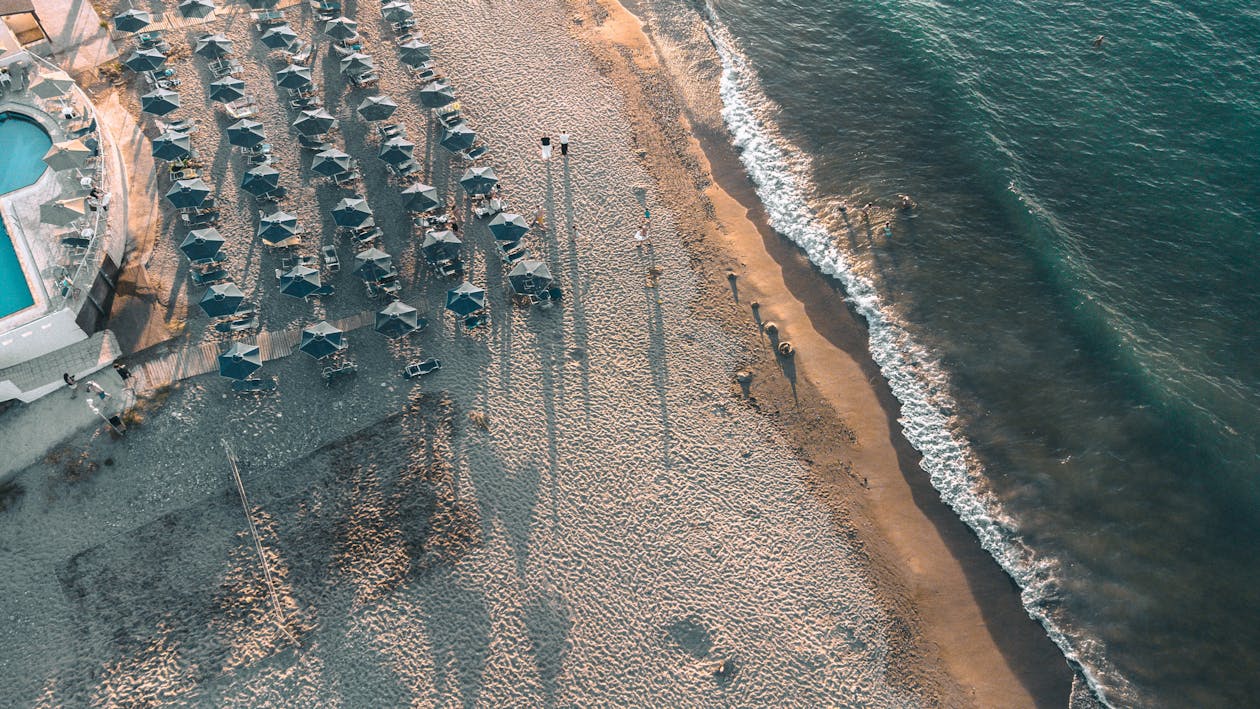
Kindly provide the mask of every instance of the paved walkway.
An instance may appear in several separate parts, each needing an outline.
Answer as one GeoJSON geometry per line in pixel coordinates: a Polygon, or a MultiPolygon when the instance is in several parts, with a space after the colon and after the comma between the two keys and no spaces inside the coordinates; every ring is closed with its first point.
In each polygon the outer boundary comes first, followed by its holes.
{"type": "Polygon", "coordinates": [[[33,5],[49,38],[52,50],[52,60],[72,74],[90,69],[117,56],[118,51],[107,30],[101,23],[102,19],[95,11],[89,0],[32,0],[33,5]]]}

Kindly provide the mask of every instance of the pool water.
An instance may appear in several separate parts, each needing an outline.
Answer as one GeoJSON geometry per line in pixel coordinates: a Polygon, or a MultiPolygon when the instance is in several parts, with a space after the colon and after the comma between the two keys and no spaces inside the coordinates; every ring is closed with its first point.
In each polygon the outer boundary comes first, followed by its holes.
{"type": "MultiPolygon", "coordinates": [[[[5,194],[32,184],[41,177],[46,167],[42,159],[52,144],[49,135],[35,122],[12,113],[0,113],[0,194],[5,194]]],[[[3,219],[0,219],[0,318],[31,306],[34,300],[3,219]]]]}

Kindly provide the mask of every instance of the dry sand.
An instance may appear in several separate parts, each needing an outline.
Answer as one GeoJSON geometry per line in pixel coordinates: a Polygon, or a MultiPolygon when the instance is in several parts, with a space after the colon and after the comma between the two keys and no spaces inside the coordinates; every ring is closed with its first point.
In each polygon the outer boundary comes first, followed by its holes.
{"type": "MultiPolygon", "coordinates": [[[[616,13],[601,34],[602,11],[554,2],[523,4],[451,0],[423,6],[420,23],[506,184],[508,200],[522,213],[541,203],[561,233],[531,234],[530,245],[560,277],[568,296],[563,309],[531,313],[511,308],[484,224],[466,226],[472,278],[490,291],[491,326],[474,334],[457,333],[441,312],[442,284],[421,268],[400,204],[353,109],[365,92],[346,93],[326,52],[314,64],[348,152],[360,156],[368,195],[407,283],[403,296],[433,322],[425,333],[398,345],[363,330],[350,336],[361,376],[326,391],[314,362],[299,354],[266,365],[281,387],[275,398],[239,400],[213,375],[188,381],[120,442],[98,436],[20,474],[0,522],[0,589],[10,613],[0,630],[0,683],[19,704],[71,705],[89,702],[387,706],[407,703],[696,705],[700,704],[1021,705],[1067,698],[1010,659],[967,569],[974,561],[940,521],[892,435],[887,407],[860,352],[861,330],[812,334],[783,266],[770,259],[740,207],[710,183],[707,164],[661,107],[681,108],[632,21],[616,13]],[[296,648],[277,635],[218,442],[222,436],[239,453],[296,648]],[[748,298],[757,297],[801,349],[796,360],[776,362],[749,319],[748,298]],[[537,136],[566,130],[575,136],[572,160],[537,161],[537,136]],[[445,360],[443,371],[417,384],[402,382],[397,371],[422,352],[445,360]],[[628,241],[645,203],[653,210],[653,250],[637,252],[628,241]],[[752,368],[751,400],[743,397],[733,374],[752,368]],[[723,274],[726,264],[740,272],[738,304],[723,274]],[[473,411],[489,414],[489,431],[468,422],[473,411]],[[656,288],[646,282],[650,266],[662,269],[656,288]]],[[[181,61],[183,114],[202,119],[195,143],[216,176],[235,277],[272,329],[371,308],[348,271],[335,279],[339,296],[316,306],[278,296],[273,271],[278,261],[252,238],[256,216],[252,199],[236,192],[242,167],[204,101],[202,61],[181,61]]],[[[212,27],[235,38],[292,198],[286,204],[311,234],[309,251],[334,240],[327,213],[342,193],[309,173],[269,78],[280,63],[263,55],[252,28],[239,15],[212,27]]],[[[429,124],[380,24],[378,1],[347,3],[429,168],[425,180],[449,193],[461,167],[434,145],[429,124]]],[[[179,230],[166,214],[148,264],[172,313],[201,293],[180,277],[179,230]]],[[[212,338],[194,307],[188,336],[212,338]]],[[[294,8],[295,27],[313,37],[309,15],[294,8]]]]}

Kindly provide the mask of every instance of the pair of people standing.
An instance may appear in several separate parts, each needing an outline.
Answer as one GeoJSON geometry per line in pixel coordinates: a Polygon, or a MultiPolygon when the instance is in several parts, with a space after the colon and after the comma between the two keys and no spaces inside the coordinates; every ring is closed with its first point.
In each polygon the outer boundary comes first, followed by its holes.
{"type": "MultiPolygon", "coordinates": [[[[540,138],[541,146],[541,156],[544,161],[550,160],[552,153],[552,140],[550,136],[545,135],[540,138]]],[[[567,157],[569,146],[569,135],[566,133],[560,133],[558,140],[562,157],[567,157]]]]}

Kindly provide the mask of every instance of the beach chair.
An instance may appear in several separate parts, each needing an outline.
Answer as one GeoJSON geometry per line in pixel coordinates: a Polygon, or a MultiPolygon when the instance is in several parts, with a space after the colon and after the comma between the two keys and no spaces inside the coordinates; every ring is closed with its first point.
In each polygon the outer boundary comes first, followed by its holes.
{"type": "Polygon", "coordinates": [[[271,27],[285,22],[283,10],[253,10],[250,14],[256,29],[260,34],[265,32],[271,27]]]}
{"type": "Polygon", "coordinates": [[[175,132],[189,134],[196,131],[199,122],[194,119],[189,119],[185,118],[170,122],[154,121],[162,132],[175,132]]]}
{"type": "Polygon", "coordinates": [[[233,391],[239,394],[263,394],[276,392],[277,384],[273,378],[267,377],[265,378],[254,378],[236,381],[232,382],[231,387],[233,391]]]}
{"type": "Polygon", "coordinates": [[[313,57],[313,43],[297,40],[285,53],[290,63],[295,65],[306,66],[310,63],[313,57]]]}
{"type": "Polygon", "coordinates": [[[66,247],[87,249],[91,244],[91,239],[78,235],[72,236],[65,236],[60,239],[61,244],[66,247]]]}
{"type": "Polygon", "coordinates": [[[407,365],[403,371],[403,377],[408,380],[426,375],[441,369],[441,361],[434,358],[429,358],[419,362],[407,365]]]}
{"type": "Polygon", "coordinates": [[[299,94],[290,99],[288,104],[291,109],[296,110],[317,109],[323,106],[322,100],[318,95],[312,94],[299,94]]]}
{"type": "Polygon", "coordinates": [[[400,123],[392,123],[377,126],[377,131],[381,140],[387,140],[394,137],[406,137],[406,126],[400,123]]]}
{"type": "Polygon", "coordinates": [[[353,88],[369,88],[379,85],[379,75],[373,71],[369,71],[360,75],[349,77],[349,82],[353,88]]]}
{"type": "Polygon", "coordinates": [[[229,319],[224,319],[217,322],[213,325],[213,329],[221,333],[240,332],[255,329],[259,326],[259,321],[256,313],[252,309],[247,311],[240,311],[229,319]]]}
{"type": "Polygon", "coordinates": [[[332,178],[337,185],[342,187],[356,183],[363,177],[357,168],[343,173],[338,174],[332,178]]]}
{"type": "Polygon", "coordinates": [[[484,324],[488,321],[488,317],[484,312],[480,312],[469,315],[463,319],[463,323],[466,330],[470,331],[484,324]]]}
{"type": "Polygon", "coordinates": [[[460,102],[456,101],[447,106],[437,109],[435,114],[438,120],[446,127],[450,127],[461,120],[460,107],[460,102]]]}
{"type": "Polygon", "coordinates": [[[353,362],[345,362],[339,365],[324,367],[321,373],[326,385],[331,386],[337,381],[357,374],[357,365],[353,362]]]}
{"type": "Polygon", "coordinates": [[[231,280],[230,274],[225,270],[221,268],[217,268],[204,271],[190,268],[189,274],[191,280],[195,285],[202,286],[206,286],[231,280]]]}
{"type": "Polygon", "coordinates": [[[323,259],[324,267],[331,273],[339,272],[340,266],[339,257],[335,245],[331,245],[322,246],[321,253],[323,259]]]}
{"type": "Polygon", "coordinates": [[[243,70],[240,63],[232,59],[225,58],[213,61],[208,64],[208,68],[212,74],[216,79],[237,74],[243,70]]]}
{"type": "Polygon", "coordinates": [[[460,153],[461,157],[468,161],[474,161],[483,156],[489,151],[488,145],[482,144],[480,145],[476,145],[469,149],[460,153]]]}
{"type": "MultiPolygon", "coordinates": [[[[164,41],[164,33],[160,30],[154,30],[136,35],[138,48],[143,49],[154,47],[159,43],[164,41]]],[[[166,50],[159,50],[166,54],[166,50]]]]}
{"type": "Polygon", "coordinates": [[[374,244],[383,234],[381,230],[377,227],[373,226],[374,227],[352,230],[348,232],[356,249],[368,246],[374,244]]]}
{"type": "Polygon", "coordinates": [[[182,221],[187,225],[192,227],[196,227],[212,225],[218,223],[220,216],[218,209],[210,209],[192,212],[181,212],[180,215],[182,221]]]}

